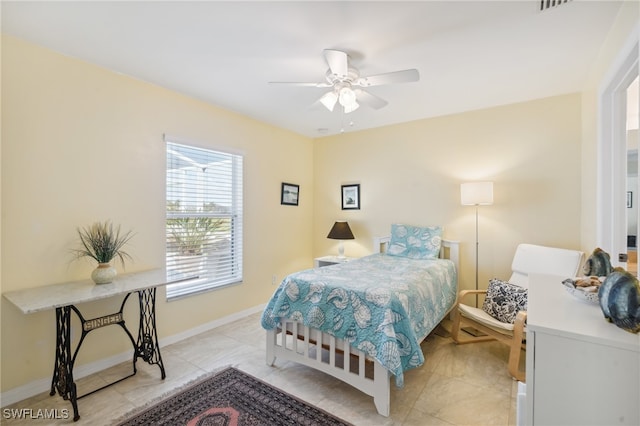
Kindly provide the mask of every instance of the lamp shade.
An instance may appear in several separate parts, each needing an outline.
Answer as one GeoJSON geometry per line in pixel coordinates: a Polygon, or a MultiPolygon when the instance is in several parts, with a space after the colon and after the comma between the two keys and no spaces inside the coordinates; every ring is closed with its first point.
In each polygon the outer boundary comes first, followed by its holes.
{"type": "Polygon", "coordinates": [[[356,103],[356,95],[354,91],[349,87],[343,87],[339,92],[339,102],[342,106],[346,107],[355,103],[356,103]]]}
{"type": "Polygon", "coordinates": [[[461,205],[489,205],[493,204],[493,182],[470,182],[470,183],[461,183],[461,205]]]}
{"type": "Polygon", "coordinates": [[[327,238],[331,239],[344,240],[353,239],[355,238],[347,222],[345,221],[336,221],[327,236],[327,238]]]}
{"type": "Polygon", "coordinates": [[[336,95],[336,93],[332,91],[333,92],[328,92],[320,98],[320,102],[330,111],[333,111],[334,107],[338,100],[338,95],[336,95]]]}
{"type": "Polygon", "coordinates": [[[347,114],[352,112],[359,108],[359,104],[358,103],[354,101],[353,103],[348,104],[344,106],[344,113],[347,114]]]}

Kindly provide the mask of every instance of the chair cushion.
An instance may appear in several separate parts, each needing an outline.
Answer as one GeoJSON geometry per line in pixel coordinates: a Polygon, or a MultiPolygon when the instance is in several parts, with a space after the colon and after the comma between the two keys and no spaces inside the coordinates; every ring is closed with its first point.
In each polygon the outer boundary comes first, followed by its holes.
{"type": "Polygon", "coordinates": [[[489,315],[480,308],[475,308],[475,307],[462,304],[458,304],[458,308],[462,316],[468,318],[474,322],[479,323],[495,330],[503,334],[512,335],[514,324],[510,324],[499,321],[489,315]]]}
{"type": "Polygon", "coordinates": [[[522,310],[527,311],[527,289],[521,287],[495,278],[490,280],[485,299],[482,308],[482,310],[496,319],[502,322],[512,324],[514,323],[518,312],[522,310]]]}

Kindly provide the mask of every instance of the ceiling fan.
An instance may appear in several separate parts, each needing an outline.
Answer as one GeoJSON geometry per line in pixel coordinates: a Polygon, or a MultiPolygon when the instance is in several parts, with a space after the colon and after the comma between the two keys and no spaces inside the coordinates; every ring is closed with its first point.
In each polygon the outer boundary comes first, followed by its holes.
{"type": "Polygon", "coordinates": [[[347,53],[338,50],[324,49],[323,54],[329,68],[326,72],[326,81],[316,83],[294,82],[270,82],[270,84],[279,84],[323,88],[331,88],[331,90],[324,94],[319,100],[329,111],[333,111],[335,105],[339,103],[343,108],[345,113],[353,112],[359,107],[361,102],[375,109],[379,109],[387,105],[387,101],[362,89],[369,87],[397,83],[414,82],[419,80],[419,72],[415,69],[410,69],[367,76],[360,76],[359,71],[355,68],[349,65],[349,58],[347,53]]]}

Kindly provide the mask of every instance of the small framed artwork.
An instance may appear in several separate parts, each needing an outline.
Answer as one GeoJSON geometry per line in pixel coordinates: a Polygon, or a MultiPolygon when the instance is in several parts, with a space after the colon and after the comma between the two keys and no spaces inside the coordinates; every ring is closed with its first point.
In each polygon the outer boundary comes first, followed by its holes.
{"type": "Polygon", "coordinates": [[[627,191],[626,206],[628,208],[632,208],[632,191],[627,191]]]}
{"type": "Polygon", "coordinates": [[[341,185],[342,199],[342,210],[353,209],[360,209],[360,184],[352,184],[348,185],[341,185]]]}
{"type": "Polygon", "coordinates": [[[290,205],[297,206],[299,201],[299,185],[287,183],[283,182],[281,188],[281,205],[290,205]]]}

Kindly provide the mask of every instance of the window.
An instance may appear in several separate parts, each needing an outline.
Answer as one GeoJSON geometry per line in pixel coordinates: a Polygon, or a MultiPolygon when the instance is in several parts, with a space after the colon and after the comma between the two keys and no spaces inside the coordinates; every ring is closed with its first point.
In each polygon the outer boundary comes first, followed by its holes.
{"type": "Polygon", "coordinates": [[[166,170],[166,265],[168,282],[181,280],[181,282],[167,285],[167,299],[183,296],[242,281],[242,226],[243,218],[242,195],[242,180],[243,156],[189,146],[166,140],[167,165],[166,170]]]}

